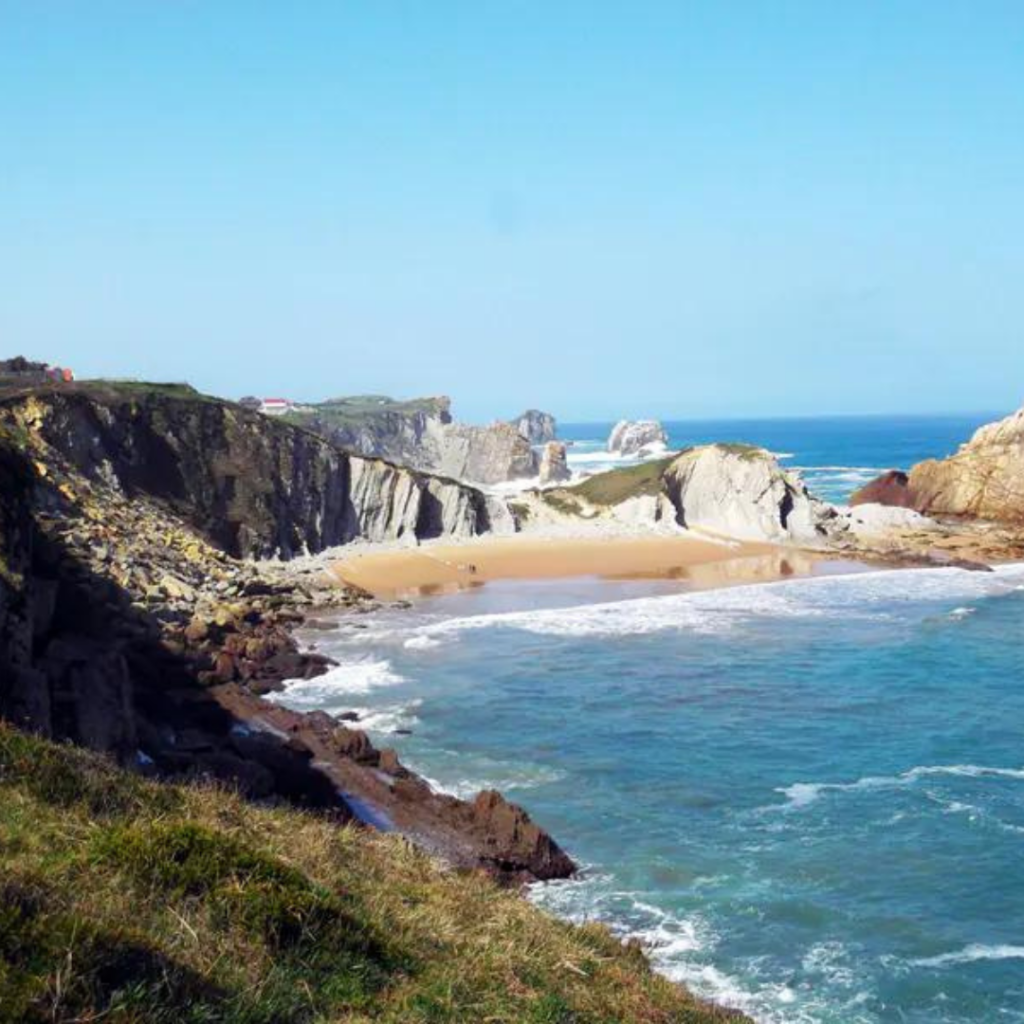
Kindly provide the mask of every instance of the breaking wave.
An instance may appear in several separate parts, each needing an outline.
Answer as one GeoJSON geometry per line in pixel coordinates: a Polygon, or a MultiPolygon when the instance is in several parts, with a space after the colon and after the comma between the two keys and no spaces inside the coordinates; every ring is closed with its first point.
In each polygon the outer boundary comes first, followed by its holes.
{"type": "MultiPolygon", "coordinates": [[[[822,794],[830,792],[854,792],[902,787],[914,784],[922,778],[942,776],[977,779],[993,778],[1024,781],[1024,768],[989,767],[970,764],[957,765],[916,766],[898,775],[888,776],[868,776],[849,783],[796,783],[786,787],[780,787],[775,791],[787,797],[787,804],[782,806],[792,809],[801,809],[817,801],[822,794]]],[[[965,809],[967,805],[960,805],[957,810],[965,809]]]]}

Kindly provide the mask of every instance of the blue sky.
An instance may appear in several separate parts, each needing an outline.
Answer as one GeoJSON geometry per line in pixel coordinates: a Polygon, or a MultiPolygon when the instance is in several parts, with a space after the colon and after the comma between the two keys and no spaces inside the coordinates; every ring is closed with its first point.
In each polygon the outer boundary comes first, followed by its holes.
{"type": "Polygon", "coordinates": [[[0,335],[3,350],[67,363],[86,373],[189,380],[215,394],[281,394],[306,399],[345,393],[452,394],[458,414],[481,420],[537,404],[569,420],[652,414],[663,418],[1012,408],[1024,400],[1024,4],[987,2],[737,3],[303,2],[0,2],[0,335]]]}

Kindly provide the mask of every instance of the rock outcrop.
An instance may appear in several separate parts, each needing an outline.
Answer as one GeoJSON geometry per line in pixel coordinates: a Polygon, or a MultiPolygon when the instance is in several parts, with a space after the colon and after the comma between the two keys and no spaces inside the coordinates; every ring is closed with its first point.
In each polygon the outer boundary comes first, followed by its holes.
{"type": "Polygon", "coordinates": [[[563,442],[549,441],[545,446],[542,452],[539,474],[539,481],[542,486],[566,481],[571,478],[571,472],[568,466],[566,446],[563,442]]]}
{"type": "Polygon", "coordinates": [[[677,523],[684,527],[701,529],[740,540],[819,544],[840,528],[835,509],[813,497],[798,476],[781,468],[776,459],[765,450],[750,446],[730,444],[715,444],[690,449],[671,462],[664,474],[664,489],[675,510],[677,523]]]}
{"type": "Polygon", "coordinates": [[[848,528],[834,507],[811,496],[799,475],[782,469],[775,457],[765,450],[748,445],[714,444],[689,449],[675,456],[640,462],[589,477],[571,486],[551,488],[529,495],[527,524],[541,526],[576,521],[614,532],[624,529],[636,532],[676,532],[679,528],[702,530],[725,538],[766,543],[794,543],[818,547],[842,540],[848,528]]]}
{"type": "Polygon", "coordinates": [[[881,505],[906,508],[913,508],[913,501],[909,486],[909,477],[907,473],[897,470],[891,470],[865,485],[853,494],[849,501],[851,507],[862,505],[881,505]]]}
{"type": "Polygon", "coordinates": [[[450,412],[450,400],[445,397],[398,402],[378,395],[333,400],[289,413],[286,419],[314,431],[345,451],[367,457],[381,458],[403,467],[479,485],[489,485],[536,477],[540,460],[517,426],[509,423],[495,423],[488,426],[474,426],[453,422],[450,412]]]}
{"type": "Polygon", "coordinates": [[[625,456],[641,454],[644,450],[653,451],[663,450],[668,441],[668,437],[661,423],[656,420],[647,420],[633,421],[621,420],[615,425],[608,439],[607,447],[609,452],[625,456]]]}
{"type": "Polygon", "coordinates": [[[981,427],[955,455],[943,460],[929,460],[915,465],[908,474],[890,473],[868,485],[851,499],[852,503],[874,501],[911,508],[929,515],[959,516],[1017,524],[1024,522],[1024,408],[1003,420],[981,427]]]}
{"type": "Polygon", "coordinates": [[[503,506],[467,485],[345,453],[315,434],[178,386],[93,384],[45,388],[0,400],[0,424],[35,435],[53,460],[60,460],[88,480],[110,486],[126,497],[147,496],[183,518],[219,549],[238,557],[289,557],[356,540],[424,539],[441,536],[468,537],[500,527],[508,518],[503,506]]]}
{"type": "Polygon", "coordinates": [[[532,445],[539,445],[555,440],[557,435],[557,424],[554,416],[549,413],[534,409],[529,409],[510,422],[525,439],[532,445]]]}
{"type": "Polygon", "coordinates": [[[429,472],[435,468],[436,454],[443,442],[444,428],[453,422],[450,410],[452,401],[446,396],[399,401],[386,397],[373,395],[336,398],[288,413],[286,419],[319,434],[346,451],[368,457],[381,458],[401,466],[429,472]]]}
{"type": "Polygon", "coordinates": [[[491,485],[538,476],[539,460],[530,443],[511,424],[497,423],[483,427],[454,423],[444,429],[440,449],[434,463],[434,471],[444,476],[481,485],[491,485]]]}

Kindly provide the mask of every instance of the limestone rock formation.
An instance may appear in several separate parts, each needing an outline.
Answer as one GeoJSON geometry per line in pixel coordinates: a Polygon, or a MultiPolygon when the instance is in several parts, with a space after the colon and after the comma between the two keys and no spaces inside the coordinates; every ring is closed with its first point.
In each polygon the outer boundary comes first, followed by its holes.
{"type": "Polygon", "coordinates": [[[571,472],[568,466],[565,443],[550,440],[545,446],[542,453],[539,474],[539,481],[542,486],[549,484],[566,481],[571,478],[571,472]]]}
{"type": "Polygon", "coordinates": [[[659,420],[645,420],[633,421],[621,420],[615,425],[608,439],[607,447],[609,452],[625,456],[640,454],[645,450],[654,451],[663,449],[668,441],[668,436],[659,420]]]}
{"type": "Polygon", "coordinates": [[[511,423],[495,423],[484,427],[453,423],[445,428],[439,452],[434,462],[432,471],[446,477],[481,485],[491,485],[519,479],[528,479],[537,476],[539,459],[530,444],[511,423]]]}
{"type": "Polygon", "coordinates": [[[872,501],[905,506],[929,515],[950,515],[1013,523],[1024,522],[1024,408],[1003,420],[981,427],[955,455],[943,460],[929,460],[918,464],[907,474],[891,473],[870,484],[851,499],[854,504],[872,501]]]}
{"type": "Polygon", "coordinates": [[[555,417],[549,413],[534,409],[529,409],[510,422],[522,436],[533,445],[539,445],[555,440],[557,433],[557,427],[555,417]]]}
{"type": "Polygon", "coordinates": [[[337,398],[289,412],[286,419],[319,433],[344,450],[367,457],[382,458],[402,466],[429,472],[435,469],[446,426],[452,423],[451,401],[446,395],[398,402],[386,396],[371,395],[337,398]]]}
{"type": "Polygon", "coordinates": [[[335,399],[288,413],[286,420],[316,432],[347,452],[366,457],[381,458],[406,468],[447,477],[472,484],[490,485],[537,476],[539,461],[529,439],[521,435],[518,426],[508,423],[474,426],[454,422],[450,412],[450,400],[446,397],[420,399],[401,402],[380,395],[335,399]]]}
{"type": "Polygon", "coordinates": [[[680,526],[703,529],[739,540],[812,543],[821,542],[841,527],[833,508],[813,497],[798,476],[781,468],[775,458],[765,450],[746,445],[716,444],[691,449],[683,453],[670,464],[664,475],[664,488],[676,511],[676,520],[680,526]]]}

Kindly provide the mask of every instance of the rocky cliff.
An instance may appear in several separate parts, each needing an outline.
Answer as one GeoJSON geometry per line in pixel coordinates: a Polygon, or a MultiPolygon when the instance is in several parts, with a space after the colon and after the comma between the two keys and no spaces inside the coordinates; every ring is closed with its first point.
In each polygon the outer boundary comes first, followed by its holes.
{"type": "Polygon", "coordinates": [[[369,460],[351,459],[316,437],[180,388],[86,386],[23,391],[0,400],[0,717],[22,728],[104,752],[143,772],[217,778],[255,799],[273,798],[322,809],[343,820],[386,821],[458,866],[479,867],[512,880],[565,876],[573,863],[520,809],[489,793],[472,804],[436,793],[387,751],[326,715],[303,716],[265,702],[261,696],[286,679],[320,674],[329,660],[298,648],[290,632],[311,608],[364,604],[364,596],[232,556],[319,547],[358,528],[363,536],[393,533],[400,523],[411,529],[481,528],[479,492],[369,460]]]}
{"type": "Polygon", "coordinates": [[[539,458],[517,425],[502,422],[480,427],[452,421],[449,399],[442,397],[399,402],[388,398],[371,396],[336,399],[289,413],[287,420],[314,431],[345,450],[365,456],[382,458],[401,466],[478,485],[490,485],[537,476],[539,458]]]}
{"type": "Polygon", "coordinates": [[[34,390],[0,399],[0,423],[35,436],[47,454],[91,481],[102,482],[128,497],[147,496],[187,521],[212,543],[235,557],[288,557],[359,539],[383,540],[445,536],[466,537],[485,532],[503,521],[504,508],[470,487],[344,452],[314,434],[230,403],[208,398],[182,386],[91,383],[34,390]]]}
{"type": "Polygon", "coordinates": [[[452,422],[450,399],[445,396],[399,401],[383,396],[355,396],[332,399],[293,411],[284,418],[296,425],[305,427],[321,435],[347,451],[365,456],[382,458],[399,465],[429,472],[436,463],[432,454],[440,443],[445,427],[452,422]]]}
{"type": "Polygon", "coordinates": [[[1024,522],[1024,408],[1003,420],[984,426],[950,458],[919,463],[908,474],[894,471],[869,484],[851,499],[852,505],[872,502],[907,507],[929,515],[953,515],[1018,524],[1024,522]]]}

